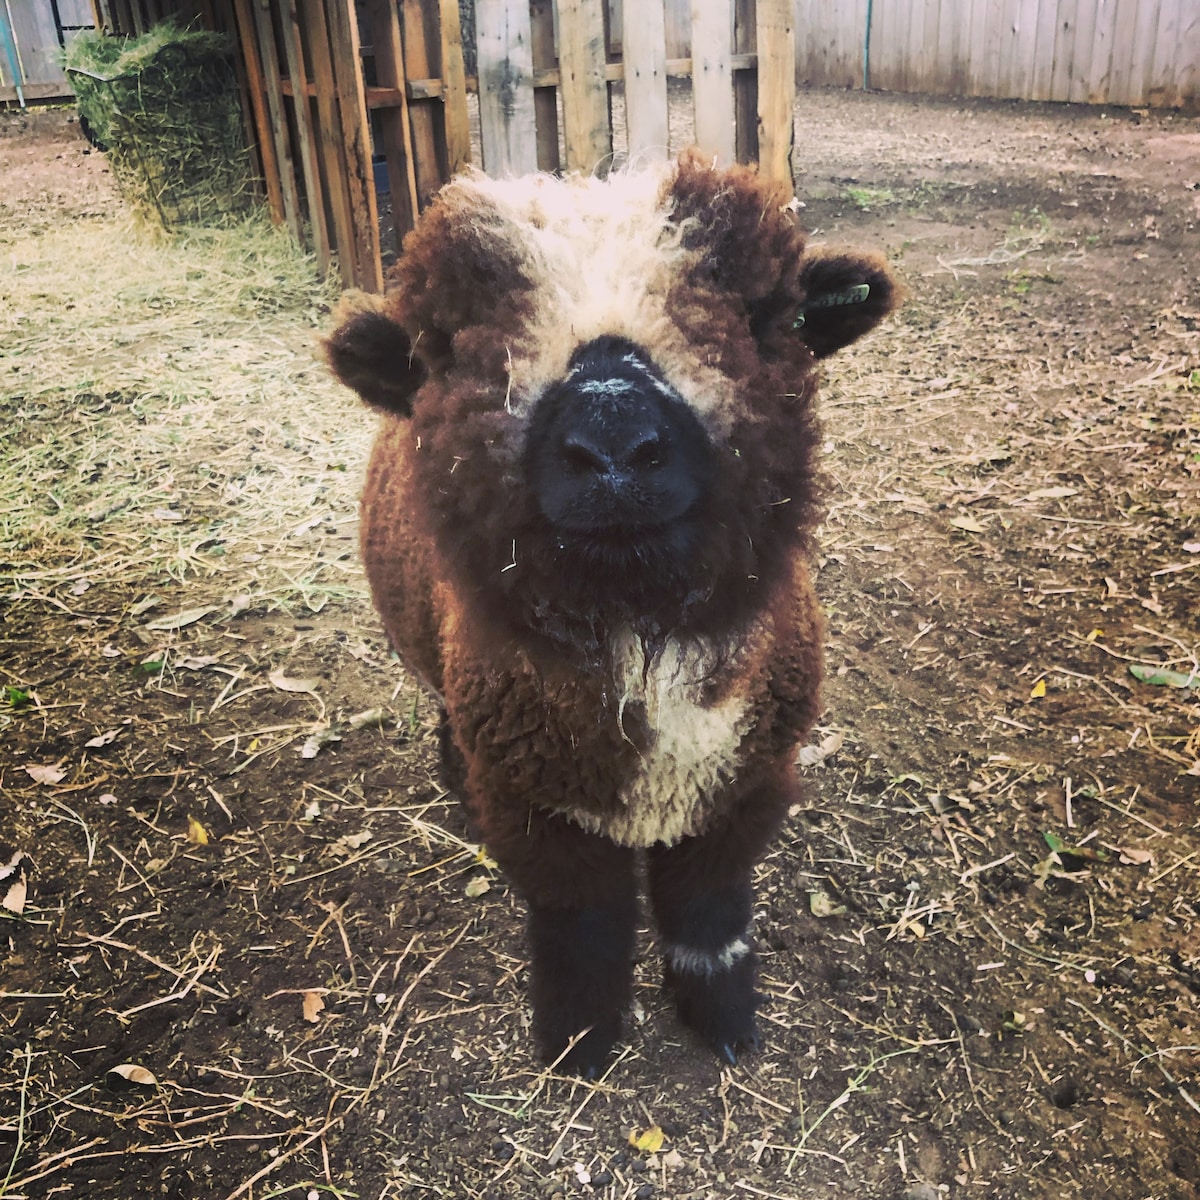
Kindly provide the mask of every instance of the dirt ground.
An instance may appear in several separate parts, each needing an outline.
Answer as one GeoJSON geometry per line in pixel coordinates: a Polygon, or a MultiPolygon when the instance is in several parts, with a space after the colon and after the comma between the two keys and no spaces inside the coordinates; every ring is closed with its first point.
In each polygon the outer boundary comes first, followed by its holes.
{"type": "Polygon", "coordinates": [[[237,302],[219,314],[199,301],[216,268],[212,248],[163,246],[130,229],[106,174],[64,113],[0,117],[0,620],[0,901],[0,1197],[540,1197],[927,1200],[949,1197],[1197,1199],[1200,1177],[1200,119],[1174,114],[809,92],[797,104],[797,188],[816,238],[883,248],[911,293],[897,319],[830,365],[824,394],[829,490],[818,583],[830,620],[826,713],[801,766],[809,794],[757,876],[764,1050],[726,1070],[684,1034],[660,993],[656,947],[643,934],[633,1009],[618,1061],[596,1086],[548,1076],[530,1056],[521,909],[436,782],[433,710],[389,655],[355,564],[354,501],[372,421],[326,377],[312,350],[330,301],[322,281],[285,288],[265,258],[227,272],[237,302]]]}

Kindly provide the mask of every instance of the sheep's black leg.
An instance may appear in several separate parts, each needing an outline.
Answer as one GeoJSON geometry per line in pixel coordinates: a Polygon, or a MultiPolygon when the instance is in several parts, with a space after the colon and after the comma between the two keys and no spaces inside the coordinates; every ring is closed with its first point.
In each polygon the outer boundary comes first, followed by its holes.
{"type": "Polygon", "coordinates": [[[674,994],[680,1019],[693,1030],[726,1062],[736,1064],[738,1051],[759,1047],[756,1023],[756,956],[753,949],[751,872],[777,822],[779,806],[766,804],[756,812],[757,821],[724,826],[699,837],[687,838],[674,846],[651,849],[648,866],[649,888],[664,953],[664,979],[674,994]]]}
{"type": "Polygon", "coordinates": [[[592,1078],[598,1077],[620,1032],[622,1015],[629,1001],[632,954],[636,921],[636,902],[632,895],[622,900],[562,909],[531,904],[528,918],[532,957],[532,995],[535,1038],[540,1052],[549,1062],[558,1058],[577,1034],[584,1034],[561,1060],[560,1069],[592,1078]]]}
{"type": "Polygon", "coordinates": [[[497,805],[483,806],[477,810],[487,848],[528,903],[534,1033],[539,1052],[548,1061],[556,1061],[577,1035],[583,1035],[560,1061],[560,1070],[595,1078],[601,1071],[620,1032],[622,1015],[630,1000],[633,950],[637,915],[637,888],[633,851],[584,830],[571,821],[536,808],[506,812],[497,805]]]}

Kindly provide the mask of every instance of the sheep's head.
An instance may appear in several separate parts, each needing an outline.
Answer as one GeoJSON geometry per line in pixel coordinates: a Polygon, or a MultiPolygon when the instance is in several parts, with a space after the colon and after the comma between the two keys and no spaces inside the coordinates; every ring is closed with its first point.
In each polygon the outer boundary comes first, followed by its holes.
{"type": "Polygon", "coordinates": [[[605,182],[537,177],[503,183],[472,174],[448,184],[409,237],[386,298],[349,309],[327,344],[334,371],[372,405],[411,424],[413,473],[428,507],[429,531],[457,582],[520,624],[577,646],[600,645],[617,625],[630,625],[649,640],[721,628],[753,612],[817,521],[815,362],[869,331],[895,306],[897,291],[882,259],[857,253],[807,252],[785,194],[745,169],[716,170],[692,154],[663,174],[621,173],[605,182]]]}

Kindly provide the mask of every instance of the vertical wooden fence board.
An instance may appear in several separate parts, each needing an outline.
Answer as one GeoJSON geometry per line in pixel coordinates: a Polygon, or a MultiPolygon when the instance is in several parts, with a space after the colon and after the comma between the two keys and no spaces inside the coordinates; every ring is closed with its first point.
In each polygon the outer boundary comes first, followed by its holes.
{"type": "Polygon", "coordinates": [[[1151,104],[1170,106],[1173,102],[1175,65],[1180,33],[1180,9],[1192,0],[1160,0],[1158,24],[1150,85],[1148,92],[1151,104]]]}
{"type": "Polygon", "coordinates": [[[923,13],[918,32],[914,31],[914,37],[910,39],[917,89],[922,92],[929,92],[935,89],[938,68],[937,63],[941,7],[940,0],[922,0],[923,13]]]}
{"type": "Polygon", "coordinates": [[[899,62],[892,31],[894,23],[894,0],[878,0],[872,5],[868,71],[871,89],[894,90],[899,81],[899,62]]]}
{"type": "Polygon", "coordinates": [[[1200,12],[1194,4],[1188,11],[1181,28],[1175,77],[1175,103],[1196,106],[1200,101],[1200,12]]]}
{"type": "Polygon", "coordinates": [[[625,77],[625,99],[628,134],[628,154],[631,161],[646,162],[666,161],[669,142],[664,0],[633,0],[623,5],[622,47],[625,77]]]}
{"type": "Polygon", "coordinates": [[[378,216],[372,159],[370,130],[366,105],[355,0],[326,0],[334,81],[337,92],[352,222],[355,286],[377,293],[382,290],[378,216]]]}
{"type": "Polygon", "coordinates": [[[726,165],[735,161],[735,124],[730,59],[733,21],[732,0],[692,0],[692,74],[696,143],[702,151],[726,165]]]}
{"type": "Polygon", "coordinates": [[[446,152],[448,170],[453,176],[471,162],[471,133],[467,97],[460,14],[457,0],[440,0],[442,77],[444,89],[446,152]]]}
{"type": "Polygon", "coordinates": [[[60,49],[57,30],[49,4],[22,5],[12,3],[6,10],[11,22],[10,29],[19,60],[19,69],[16,81],[9,78],[8,58],[0,54],[0,67],[9,83],[32,84],[61,85],[63,94],[69,94],[60,60],[60,49]]]}
{"type": "Polygon", "coordinates": [[[987,0],[987,11],[984,37],[985,51],[982,62],[983,71],[979,81],[979,96],[993,96],[998,94],[1002,60],[1011,23],[1007,19],[1007,11],[1013,0],[987,0]]]}
{"type": "Polygon", "coordinates": [[[557,0],[560,77],[560,93],[563,109],[564,138],[567,169],[590,173],[612,158],[612,138],[608,101],[604,14],[596,0],[557,0]]]}
{"type": "Polygon", "coordinates": [[[1050,99],[1053,75],[1055,35],[1057,15],[1057,0],[1039,0],[1032,67],[1027,98],[1037,100],[1046,100],[1050,99]]]}
{"type": "MultiPolygon", "coordinates": [[[[892,90],[897,81],[897,66],[894,47],[890,35],[892,20],[892,12],[889,0],[878,0],[872,5],[868,5],[870,12],[870,27],[869,56],[867,65],[870,89],[892,90]]],[[[866,31],[864,24],[864,43],[866,31]]]]}
{"type": "Polygon", "coordinates": [[[252,0],[234,0],[242,57],[247,79],[247,90],[250,96],[255,136],[272,220],[280,225],[285,217],[279,167],[274,141],[264,100],[265,85],[259,52],[256,25],[250,6],[252,0]]]}
{"type": "Polygon", "coordinates": [[[263,73],[271,136],[274,145],[279,173],[284,216],[287,226],[298,243],[303,243],[303,233],[290,138],[282,94],[280,69],[272,14],[269,0],[251,0],[257,30],[259,53],[263,73]]]}
{"type": "Polygon", "coordinates": [[[820,40],[815,36],[813,8],[814,0],[796,0],[797,54],[796,68],[798,81],[803,85],[809,85],[814,79],[827,80],[832,74],[832,49],[829,39],[820,40]]]}
{"type": "Polygon", "coordinates": [[[1070,76],[1076,30],[1076,18],[1077,0],[1059,0],[1056,17],[1055,44],[1050,93],[1049,100],[1067,100],[1070,92],[1070,76]]]}
{"type": "Polygon", "coordinates": [[[1087,84],[1091,63],[1098,0],[1079,0],[1076,9],[1076,23],[1067,99],[1072,102],[1087,102],[1087,84]]]}
{"type": "Polygon", "coordinates": [[[995,94],[1002,97],[1019,97],[1027,95],[1031,83],[1035,57],[1039,0],[1006,0],[1001,33],[1002,42],[995,94]]]}
{"type": "Polygon", "coordinates": [[[1112,66],[1109,78],[1109,99],[1116,104],[1134,104],[1139,102],[1129,98],[1136,68],[1142,10],[1158,20],[1158,4],[1141,4],[1140,0],[1118,0],[1116,21],[1112,35],[1112,66]]]}
{"type": "Polygon", "coordinates": [[[924,27],[926,14],[923,0],[910,0],[906,5],[896,6],[897,27],[894,35],[899,45],[899,76],[904,92],[919,92],[927,89],[923,84],[922,67],[924,27]]]}
{"type": "Polygon", "coordinates": [[[857,4],[844,7],[836,6],[835,42],[839,47],[845,77],[853,81],[852,86],[865,87],[863,52],[867,29],[868,12],[871,7],[870,0],[858,0],[857,4]]]}
{"type": "Polygon", "coordinates": [[[370,25],[376,78],[379,86],[396,89],[400,94],[400,103],[382,110],[377,117],[380,133],[380,149],[386,160],[393,219],[398,241],[415,223],[418,212],[417,190],[403,54],[398,15],[394,0],[364,0],[362,11],[370,25]]]}
{"type": "Polygon", "coordinates": [[[666,58],[671,59],[687,58],[691,56],[691,0],[665,0],[665,14],[666,58]]]}
{"type": "Polygon", "coordinates": [[[1110,88],[1115,46],[1116,21],[1119,7],[1118,0],[1095,0],[1096,14],[1090,59],[1084,88],[1086,100],[1090,103],[1102,103],[1107,100],[1110,88]]]}
{"type": "Polygon", "coordinates": [[[967,90],[968,64],[963,6],[953,0],[940,0],[937,53],[946,91],[952,95],[964,95],[967,90]]]}
{"type": "Polygon", "coordinates": [[[797,47],[797,79],[807,85],[853,88],[862,87],[862,56],[865,28],[866,0],[851,0],[833,5],[824,0],[797,0],[795,23],[797,47]]]}
{"type": "Polygon", "coordinates": [[[795,32],[792,0],[757,0],[758,90],[758,134],[760,171],[767,178],[785,184],[790,191],[793,187],[792,155],[794,138],[795,78],[795,32]]]}
{"type": "Polygon", "coordinates": [[[307,202],[309,226],[312,242],[322,274],[328,273],[331,263],[331,252],[319,162],[313,127],[311,102],[308,96],[308,85],[296,0],[281,0],[282,33],[289,77],[292,87],[293,109],[307,202]]]}
{"type": "Polygon", "coordinates": [[[1021,0],[1019,18],[1021,25],[1019,32],[1017,54],[1018,58],[1020,90],[1013,95],[1027,99],[1032,93],[1038,60],[1038,41],[1040,34],[1041,11],[1043,6],[1041,0],[1021,0]]]}
{"type": "Polygon", "coordinates": [[[987,0],[961,0],[962,16],[964,75],[964,94],[974,96],[979,94],[980,80],[983,74],[982,58],[983,54],[983,45],[986,35],[986,10],[987,0]]]}
{"type": "MultiPolygon", "coordinates": [[[[449,176],[445,153],[444,124],[444,109],[440,100],[429,99],[413,102],[409,108],[419,204],[423,208],[449,176]]],[[[422,0],[397,0],[401,10],[405,73],[408,79],[440,78],[440,32],[437,19],[437,9],[422,0]]]]}
{"type": "MultiPolygon", "coordinates": [[[[759,87],[761,63],[757,61],[753,69],[733,69],[731,73],[733,85],[735,154],[739,163],[753,163],[759,159],[759,87]]],[[[758,5],[755,0],[734,0],[732,52],[737,55],[756,54],[758,45],[757,13],[758,5]]]]}
{"type": "Polygon", "coordinates": [[[316,98],[318,142],[332,220],[334,247],[337,253],[340,273],[345,286],[354,286],[355,268],[353,258],[354,230],[347,180],[348,172],[344,157],[325,10],[324,0],[298,0],[309,56],[316,98]]]}
{"type": "Polygon", "coordinates": [[[994,15],[998,21],[991,35],[996,41],[996,67],[989,94],[1000,96],[1012,96],[1013,78],[1020,72],[1020,64],[1016,60],[1016,41],[1019,35],[1019,0],[1000,0],[1000,12],[994,15]]]}
{"type": "Polygon", "coordinates": [[[886,40],[892,47],[893,85],[895,90],[907,92],[919,90],[916,56],[917,47],[913,35],[922,27],[924,14],[921,0],[905,0],[901,4],[894,1],[883,5],[889,22],[886,40]]]}
{"type": "MultiPolygon", "coordinates": [[[[557,173],[561,164],[559,133],[557,86],[535,87],[534,96],[538,170],[557,173]]],[[[553,0],[532,0],[530,7],[532,63],[534,70],[557,67],[557,60],[553,0]]]]}
{"type": "Polygon", "coordinates": [[[537,170],[537,145],[532,74],[531,23],[527,0],[476,0],[476,19],[482,154],[484,169],[493,176],[521,175],[537,170]]]}

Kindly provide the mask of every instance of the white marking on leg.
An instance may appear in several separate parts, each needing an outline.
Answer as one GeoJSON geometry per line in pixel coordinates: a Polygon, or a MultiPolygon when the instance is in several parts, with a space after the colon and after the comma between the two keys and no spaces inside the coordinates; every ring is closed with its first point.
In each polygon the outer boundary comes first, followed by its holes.
{"type": "Polygon", "coordinates": [[[694,975],[708,976],[730,969],[750,952],[751,946],[746,936],[737,937],[716,951],[707,951],[679,945],[667,946],[666,955],[671,966],[678,972],[694,975]]]}

